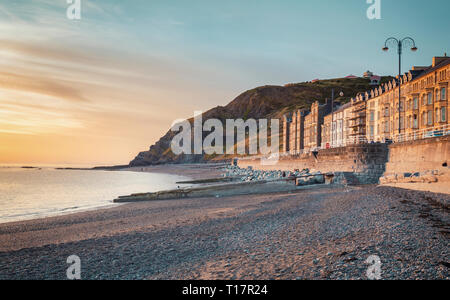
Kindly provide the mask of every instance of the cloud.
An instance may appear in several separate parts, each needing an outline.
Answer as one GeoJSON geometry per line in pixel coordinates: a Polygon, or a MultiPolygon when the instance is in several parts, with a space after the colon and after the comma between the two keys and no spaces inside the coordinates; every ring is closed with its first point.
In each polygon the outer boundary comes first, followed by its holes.
{"type": "Polygon", "coordinates": [[[81,92],[67,85],[62,84],[58,81],[47,78],[17,74],[6,72],[0,72],[0,89],[10,89],[14,90],[31,92],[33,93],[51,96],[58,98],[64,99],[69,101],[84,102],[89,101],[82,96],[81,92]]]}
{"type": "MultiPolygon", "coordinates": [[[[0,5],[0,128],[2,147],[8,152],[0,152],[0,161],[6,159],[22,162],[26,154],[22,148],[42,147],[42,154],[32,155],[33,159],[51,159],[51,153],[77,161],[76,153],[92,146],[94,140],[98,144],[97,148],[85,153],[84,160],[97,161],[100,150],[112,153],[121,159],[115,163],[128,162],[135,153],[145,149],[167,131],[173,120],[190,117],[194,110],[205,109],[217,105],[218,99],[223,100],[225,91],[211,83],[211,75],[222,74],[214,67],[188,58],[183,55],[174,56],[156,51],[149,45],[143,45],[138,37],[124,32],[117,19],[109,23],[102,22],[122,13],[120,7],[108,6],[103,3],[91,7],[90,11],[102,17],[84,19],[80,22],[71,22],[66,19],[63,5],[53,6],[51,1],[31,1],[29,5],[20,0],[17,5],[0,5]],[[40,143],[50,140],[54,148],[46,150],[40,143]],[[76,147],[68,153],[61,153],[72,146],[76,147]],[[20,156],[14,156],[16,152],[24,153],[20,156]]],[[[172,19],[165,23],[169,26],[183,26],[182,22],[172,19]]]]}

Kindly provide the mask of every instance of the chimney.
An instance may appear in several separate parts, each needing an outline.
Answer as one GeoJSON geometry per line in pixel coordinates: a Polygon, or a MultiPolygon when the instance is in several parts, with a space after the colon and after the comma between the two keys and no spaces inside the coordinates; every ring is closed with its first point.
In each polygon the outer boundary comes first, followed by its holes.
{"type": "Polygon", "coordinates": [[[440,63],[444,60],[448,58],[445,56],[441,57],[433,57],[433,62],[432,67],[434,67],[440,63]]]}

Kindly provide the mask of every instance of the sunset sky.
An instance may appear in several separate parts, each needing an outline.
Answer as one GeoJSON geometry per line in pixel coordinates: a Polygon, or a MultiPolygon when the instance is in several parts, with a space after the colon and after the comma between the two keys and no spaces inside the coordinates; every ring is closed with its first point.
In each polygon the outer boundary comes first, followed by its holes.
{"type": "Polygon", "coordinates": [[[404,72],[412,65],[430,65],[432,56],[450,53],[449,17],[450,5],[448,1],[382,0],[382,20],[368,20],[366,16],[366,0],[327,1],[209,0],[129,0],[82,0],[82,20],[69,20],[66,16],[67,0],[0,0],[0,164],[102,165],[127,163],[139,152],[145,150],[167,131],[174,120],[192,116],[195,110],[206,110],[218,105],[225,105],[242,92],[261,85],[307,81],[312,79],[342,77],[350,74],[361,75],[366,69],[381,75],[396,74],[396,51],[385,54],[380,50],[388,36],[413,36],[420,52],[404,54],[404,72]]]}

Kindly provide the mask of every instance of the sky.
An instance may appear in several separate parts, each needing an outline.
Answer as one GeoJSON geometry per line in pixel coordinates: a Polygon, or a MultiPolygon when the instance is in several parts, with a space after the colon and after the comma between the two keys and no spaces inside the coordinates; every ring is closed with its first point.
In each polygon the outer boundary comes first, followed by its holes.
{"type": "Polygon", "coordinates": [[[365,0],[227,0],[81,0],[81,20],[72,20],[66,17],[67,0],[0,0],[0,164],[65,165],[88,166],[126,164],[140,151],[145,151],[167,131],[174,120],[191,117],[195,111],[204,111],[219,105],[225,105],[245,90],[264,85],[275,85],[346,76],[352,74],[360,76],[366,69],[380,75],[395,75],[398,70],[396,51],[381,52],[385,38],[412,36],[416,42],[419,52],[405,51],[403,59],[404,73],[413,65],[430,65],[432,57],[450,53],[449,16],[450,2],[446,0],[381,0],[381,20],[368,20],[366,12],[369,6],[365,0]]]}

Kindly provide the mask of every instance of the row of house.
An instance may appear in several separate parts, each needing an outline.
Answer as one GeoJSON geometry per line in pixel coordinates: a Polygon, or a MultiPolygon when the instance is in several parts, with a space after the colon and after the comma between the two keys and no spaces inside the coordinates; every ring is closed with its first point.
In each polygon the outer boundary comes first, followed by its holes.
{"type": "Polygon", "coordinates": [[[416,66],[399,78],[398,76],[388,83],[375,87],[371,90],[357,95],[347,104],[340,106],[333,105],[328,101],[322,105],[317,102],[313,103],[310,111],[299,110],[290,115],[285,115],[283,119],[283,149],[285,153],[297,154],[314,151],[320,149],[346,146],[350,144],[398,141],[422,138],[450,133],[448,109],[449,110],[448,92],[450,77],[450,57],[445,56],[441,57],[434,57],[431,66],[423,67],[416,66]],[[399,100],[399,85],[401,90],[401,97],[399,100]]]}

